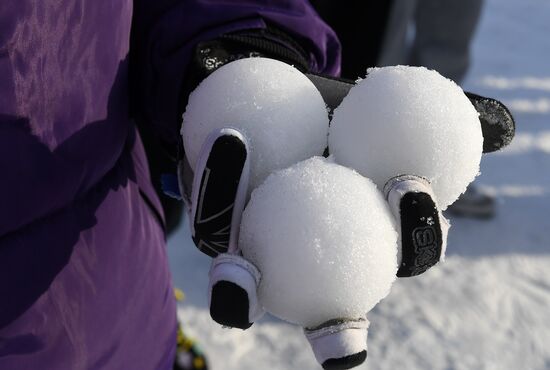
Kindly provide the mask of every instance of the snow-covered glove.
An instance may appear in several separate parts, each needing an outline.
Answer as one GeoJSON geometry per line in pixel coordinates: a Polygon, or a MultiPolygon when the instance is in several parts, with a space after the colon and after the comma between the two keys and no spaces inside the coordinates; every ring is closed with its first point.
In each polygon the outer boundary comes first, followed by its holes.
{"type": "MultiPolygon", "coordinates": [[[[174,193],[179,193],[190,209],[194,242],[201,251],[213,257],[228,250],[230,234],[229,227],[232,223],[232,217],[240,213],[225,210],[236,196],[237,184],[244,163],[242,157],[230,154],[244,151],[233,135],[224,139],[219,138],[220,146],[223,140],[225,149],[213,150],[211,159],[207,149],[203,151],[205,161],[216,165],[219,170],[224,169],[224,176],[215,176],[216,171],[209,167],[210,182],[204,182],[201,191],[200,204],[192,204],[191,193],[192,183],[198,181],[197,177],[204,178],[204,173],[196,174],[189,167],[183,155],[183,148],[179,149],[180,154],[178,170],[179,186],[165,186],[174,193]],[[212,176],[222,180],[213,182],[212,176]],[[218,213],[223,210],[227,211],[223,214],[218,213]]],[[[335,109],[353,86],[351,81],[308,73],[307,53],[290,37],[277,29],[269,28],[264,30],[252,30],[224,35],[215,40],[199,43],[196,49],[195,56],[183,90],[190,92],[205,78],[217,68],[234,60],[252,56],[266,56],[283,61],[294,66],[305,73],[317,88],[321,94],[330,111],[335,109]]],[[[480,115],[484,142],[483,150],[486,153],[498,150],[506,146],[513,138],[515,127],[514,121],[508,109],[499,101],[470,93],[466,94],[480,115]]],[[[215,136],[221,133],[211,133],[215,136]]],[[[211,147],[216,148],[218,144],[211,147]]]]}
{"type": "MultiPolygon", "coordinates": [[[[225,325],[244,329],[250,326],[261,310],[257,307],[256,292],[253,286],[259,284],[253,269],[242,268],[250,265],[245,261],[237,262],[240,257],[237,243],[241,217],[248,190],[248,152],[246,140],[237,130],[223,129],[212,133],[203,144],[196,167],[193,171],[182,154],[178,166],[179,192],[188,205],[193,239],[199,249],[212,257],[229,253],[231,262],[218,263],[214,261],[211,273],[210,291],[211,313],[215,321],[225,325]],[[249,278],[242,280],[242,271],[247,271],[249,278]]],[[[187,83],[193,87],[217,68],[233,60],[251,56],[268,56],[294,65],[304,71],[320,92],[331,111],[337,107],[352,85],[347,81],[307,73],[306,55],[289,39],[281,35],[265,37],[265,30],[224,36],[219,39],[198,45],[194,64],[198,72],[191,74],[197,79],[187,83]]],[[[470,94],[469,98],[479,112],[485,138],[484,151],[490,152],[507,145],[513,136],[514,122],[505,106],[496,101],[470,94]]],[[[422,272],[437,262],[442,254],[445,221],[437,209],[435,213],[438,223],[441,237],[435,254],[431,253],[432,259],[427,259],[427,254],[414,246],[414,239],[404,242],[402,263],[410,267],[410,261],[419,262],[416,268],[400,268],[398,276],[411,276],[422,272]]],[[[399,209],[395,216],[405,225],[412,225],[409,219],[414,212],[399,209]]],[[[409,196],[402,195],[397,202],[401,205],[409,196]]],[[[417,236],[427,236],[426,232],[417,236]]]]}

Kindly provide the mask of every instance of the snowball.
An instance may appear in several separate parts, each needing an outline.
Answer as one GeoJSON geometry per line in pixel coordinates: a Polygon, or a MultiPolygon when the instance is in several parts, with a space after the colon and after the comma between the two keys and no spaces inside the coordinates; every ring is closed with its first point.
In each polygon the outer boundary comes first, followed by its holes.
{"type": "Polygon", "coordinates": [[[360,173],[372,179],[381,189],[389,178],[402,174],[412,174],[426,177],[431,183],[439,205],[443,209],[455,201],[479,172],[483,140],[478,114],[459,86],[435,72],[422,67],[397,66],[369,69],[367,77],[355,85],[334,113],[329,133],[329,149],[338,163],[355,169],[360,173]]]}
{"type": "Polygon", "coordinates": [[[251,152],[251,188],[255,188],[274,170],[284,168],[315,155],[321,155],[327,146],[328,124],[328,115],[324,101],[316,88],[306,76],[293,67],[280,61],[264,58],[249,58],[232,62],[218,69],[202,82],[189,97],[189,102],[183,117],[182,135],[186,155],[192,168],[195,168],[200,149],[205,139],[212,130],[230,126],[241,132],[249,141],[251,152]]]}
{"type": "Polygon", "coordinates": [[[258,293],[261,304],[271,313],[285,320],[307,327],[313,327],[330,319],[363,317],[375,304],[388,294],[397,270],[397,235],[388,206],[374,184],[354,171],[319,157],[314,157],[271,175],[254,191],[243,216],[240,235],[240,246],[244,256],[258,267],[262,275],[258,293]]]}

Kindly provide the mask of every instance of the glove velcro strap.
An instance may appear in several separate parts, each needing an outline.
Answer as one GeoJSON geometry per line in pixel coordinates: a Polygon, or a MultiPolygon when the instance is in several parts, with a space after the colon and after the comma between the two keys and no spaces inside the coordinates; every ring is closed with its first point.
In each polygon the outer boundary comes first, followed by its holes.
{"type": "Polygon", "coordinates": [[[354,367],[364,362],[367,356],[367,338],[369,322],[366,318],[361,318],[356,320],[342,319],[338,319],[329,321],[315,328],[308,328],[304,329],[304,333],[311,346],[317,361],[322,365],[324,369],[342,369],[354,367]]]}

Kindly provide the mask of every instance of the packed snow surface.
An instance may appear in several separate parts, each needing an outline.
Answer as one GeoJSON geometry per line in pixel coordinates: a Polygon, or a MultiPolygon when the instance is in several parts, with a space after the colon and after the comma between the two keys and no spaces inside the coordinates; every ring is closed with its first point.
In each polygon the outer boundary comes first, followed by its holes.
{"type": "Polygon", "coordinates": [[[443,209],[456,200],[478,173],[482,151],[483,138],[477,112],[459,86],[434,71],[421,67],[396,66],[369,69],[367,77],[356,84],[335,111],[329,133],[329,150],[335,157],[337,162],[354,169],[373,180],[381,190],[390,178],[404,174],[412,174],[427,178],[431,183],[439,205],[443,209]]]}
{"type": "Polygon", "coordinates": [[[397,236],[389,209],[381,194],[373,183],[356,172],[319,157],[315,157],[270,175],[264,183],[253,192],[243,216],[239,244],[245,257],[258,267],[262,275],[259,290],[260,303],[271,313],[288,321],[307,327],[317,326],[330,319],[363,317],[372,307],[388,294],[397,270],[397,236]]]}
{"type": "Polygon", "coordinates": [[[255,188],[274,170],[281,169],[313,156],[322,154],[327,145],[328,125],[328,115],[325,104],[319,92],[306,76],[293,67],[282,62],[266,58],[248,58],[235,61],[221,67],[204,80],[191,94],[183,118],[182,133],[185,151],[191,167],[195,168],[200,149],[206,137],[214,130],[226,127],[236,128],[247,138],[251,151],[251,189],[255,188]]]}

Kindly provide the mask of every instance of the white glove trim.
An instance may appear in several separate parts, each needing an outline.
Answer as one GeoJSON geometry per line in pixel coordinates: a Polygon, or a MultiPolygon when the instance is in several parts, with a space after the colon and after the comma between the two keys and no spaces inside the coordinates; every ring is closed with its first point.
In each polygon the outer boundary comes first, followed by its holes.
{"type": "Polygon", "coordinates": [[[337,359],[356,354],[367,350],[367,340],[369,321],[365,318],[361,318],[356,320],[343,320],[332,325],[315,329],[304,329],[305,335],[311,346],[317,361],[321,364],[330,359],[337,359]]]}
{"type": "Polygon", "coordinates": [[[261,278],[261,273],[253,264],[242,257],[238,255],[225,253],[218,256],[213,260],[209,275],[208,301],[209,307],[211,302],[212,289],[215,284],[220,281],[227,281],[235,284],[243,289],[247,292],[249,303],[249,322],[252,323],[256,321],[262,316],[265,311],[258,301],[257,291],[261,278]]]}

